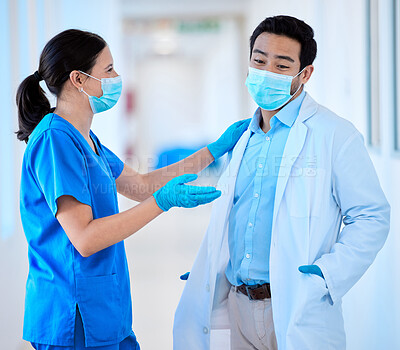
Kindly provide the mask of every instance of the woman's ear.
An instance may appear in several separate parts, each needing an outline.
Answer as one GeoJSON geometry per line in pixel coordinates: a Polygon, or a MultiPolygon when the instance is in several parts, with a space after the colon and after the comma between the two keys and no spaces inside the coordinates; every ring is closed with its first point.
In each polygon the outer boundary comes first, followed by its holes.
{"type": "Polygon", "coordinates": [[[84,77],[83,74],[76,70],[75,70],[71,72],[69,77],[71,82],[75,88],[76,87],[79,90],[77,91],[82,91],[83,87],[83,83],[87,77],[84,77]]]}

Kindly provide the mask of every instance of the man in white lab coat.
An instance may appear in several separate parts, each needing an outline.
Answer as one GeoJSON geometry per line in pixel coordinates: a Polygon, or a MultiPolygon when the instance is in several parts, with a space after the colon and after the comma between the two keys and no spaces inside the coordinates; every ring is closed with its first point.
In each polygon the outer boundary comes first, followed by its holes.
{"type": "Polygon", "coordinates": [[[381,189],[375,170],[365,147],[363,138],[353,125],[317,103],[303,89],[312,74],[316,48],[313,30],[304,22],[290,16],[277,16],[264,19],[250,37],[250,57],[249,72],[246,83],[250,94],[258,106],[249,126],[230,155],[227,166],[218,183],[223,195],[214,204],[208,229],[192,269],[175,315],[174,330],[174,350],[236,349],[289,350],[342,350],[346,347],[341,304],[341,299],[366,271],[385,242],[389,229],[390,207],[381,189]]]}

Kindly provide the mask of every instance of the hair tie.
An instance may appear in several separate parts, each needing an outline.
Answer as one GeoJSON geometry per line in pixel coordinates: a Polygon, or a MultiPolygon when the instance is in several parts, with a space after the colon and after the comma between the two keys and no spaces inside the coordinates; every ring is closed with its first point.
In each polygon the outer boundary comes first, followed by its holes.
{"type": "Polygon", "coordinates": [[[33,75],[40,83],[41,79],[42,81],[43,79],[39,73],[38,71],[35,71],[33,75]]]}

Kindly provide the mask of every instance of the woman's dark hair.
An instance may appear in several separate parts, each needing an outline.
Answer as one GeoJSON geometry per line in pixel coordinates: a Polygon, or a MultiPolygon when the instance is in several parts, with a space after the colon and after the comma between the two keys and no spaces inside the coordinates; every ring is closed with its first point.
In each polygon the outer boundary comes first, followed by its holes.
{"type": "Polygon", "coordinates": [[[27,77],[20,85],[17,91],[16,100],[18,111],[19,130],[16,133],[19,140],[27,143],[30,135],[34,129],[44,116],[51,111],[50,103],[46,96],[44,91],[40,86],[40,80],[44,80],[50,92],[55,96],[59,96],[63,88],[64,83],[68,80],[72,70],[80,70],[90,73],[100,52],[107,46],[105,40],[98,35],[93,33],[74,29],[70,29],[62,32],[51,39],[46,45],[41,53],[38,71],[27,77]]]}
{"type": "Polygon", "coordinates": [[[317,54],[317,44],[314,38],[314,30],[307,24],[305,22],[294,17],[281,15],[279,16],[269,17],[262,21],[256,28],[250,38],[250,57],[251,57],[255,41],[259,35],[265,32],[279,35],[283,35],[296,40],[301,44],[300,63],[301,64],[300,69],[301,70],[308,65],[312,64],[317,54]]]}

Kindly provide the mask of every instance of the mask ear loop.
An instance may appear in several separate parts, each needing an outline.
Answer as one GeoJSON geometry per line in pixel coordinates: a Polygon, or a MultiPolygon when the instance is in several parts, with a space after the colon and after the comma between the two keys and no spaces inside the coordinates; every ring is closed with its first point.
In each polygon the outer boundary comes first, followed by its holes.
{"type": "Polygon", "coordinates": [[[306,68],[308,67],[306,65],[303,69],[294,76],[293,75],[293,79],[300,75],[305,69],[306,68]]]}
{"type": "MultiPolygon", "coordinates": [[[[91,76],[91,75],[80,70],[78,70],[80,73],[85,74],[85,75],[90,77],[101,82],[102,82],[101,79],[95,78],[97,77],[91,76]]],[[[84,91],[82,87],[78,90],[81,92],[84,92],[88,97],[92,97],[89,94],[84,91]]]]}
{"type": "Polygon", "coordinates": [[[89,97],[90,97],[90,95],[84,91],[83,87],[82,86],[79,90],[79,92],[83,92],[85,94],[89,97]]]}
{"type": "MultiPolygon", "coordinates": [[[[294,76],[292,80],[298,76],[304,71],[307,66],[305,67],[298,73],[294,76]]],[[[292,97],[300,90],[301,86],[305,85],[304,84],[300,84],[298,88],[295,93],[291,94],[292,97]]]]}
{"type": "MultiPolygon", "coordinates": [[[[80,87],[78,90],[79,92],[83,92],[84,93],[89,97],[91,96],[85,92],[83,88],[84,87],[80,87]]],[[[86,75],[98,80],[97,78],[93,77],[86,73],[82,71],[78,70],[79,72],[86,75]]]]}
{"type": "Polygon", "coordinates": [[[101,82],[101,79],[99,79],[91,75],[80,70],[78,70],[79,72],[88,76],[101,82]]]}

